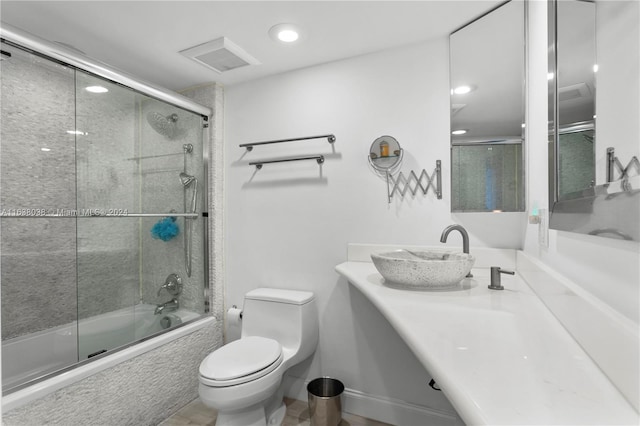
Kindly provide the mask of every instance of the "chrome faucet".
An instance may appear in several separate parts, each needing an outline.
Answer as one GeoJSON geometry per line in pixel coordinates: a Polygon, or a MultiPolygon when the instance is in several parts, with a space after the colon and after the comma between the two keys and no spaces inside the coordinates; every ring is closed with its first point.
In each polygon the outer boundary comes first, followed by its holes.
{"type": "Polygon", "coordinates": [[[183,285],[182,280],[180,276],[172,273],[168,275],[166,279],[164,284],[158,289],[157,295],[160,296],[161,292],[165,290],[172,296],[179,296],[182,290],[183,285]]]}
{"type": "Polygon", "coordinates": [[[179,309],[179,301],[175,298],[170,301],[157,305],[155,311],[154,310],[154,315],[158,315],[162,314],[166,310],[169,312],[175,311],[179,309]]]}
{"type": "MultiPolygon", "coordinates": [[[[463,252],[469,254],[469,237],[467,232],[464,227],[458,224],[454,224],[449,226],[444,229],[441,235],[440,242],[442,243],[446,243],[448,235],[452,231],[456,230],[460,232],[462,236],[463,242],[463,252]]],[[[470,271],[465,277],[473,277],[470,271]]]]}
{"type": "Polygon", "coordinates": [[[162,314],[165,310],[171,312],[179,309],[179,302],[177,298],[180,294],[182,290],[183,285],[182,280],[180,276],[172,273],[168,275],[166,279],[164,284],[159,288],[157,295],[160,296],[163,290],[166,290],[174,298],[167,302],[157,305],[154,314],[157,315],[162,314]]]}

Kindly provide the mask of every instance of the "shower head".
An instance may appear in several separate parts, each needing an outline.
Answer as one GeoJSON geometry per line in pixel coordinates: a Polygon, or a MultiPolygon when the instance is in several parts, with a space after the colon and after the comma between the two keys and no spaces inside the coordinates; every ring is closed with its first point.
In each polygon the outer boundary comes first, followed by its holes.
{"type": "Polygon", "coordinates": [[[183,172],[181,172],[179,176],[180,180],[182,184],[185,188],[192,184],[196,179],[195,177],[187,174],[183,172]]]}
{"type": "Polygon", "coordinates": [[[149,112],[147,115],[147,121],[156,132],[170,139],[175,135],[176,131],[176,123],[178,120],[178,115],[174,113],[168,116],[165,116],[157,112],[149,112]]]}

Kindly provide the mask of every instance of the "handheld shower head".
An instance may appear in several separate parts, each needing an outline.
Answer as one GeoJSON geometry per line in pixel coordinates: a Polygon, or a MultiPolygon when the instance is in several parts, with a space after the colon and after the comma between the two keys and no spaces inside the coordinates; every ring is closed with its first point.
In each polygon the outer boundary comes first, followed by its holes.
{"type": "Polygon", "coordinates": [[[196,179],[194,176],[186,174],[187,173],[181,172],[179,176],[180,180],[182,184],[185,188],[192,184],[196,179]]]}
{"type": "Polygon", "coordinates": [[[176,123],[178,120],[178,115],[174,113],[168,116],[164,116],[157,112],[149,112],[147,115],[147,121],[156,132],[164,136],[169,139],[173,138],[176,132],[176,123]]]}
{"type": "MultiPolygon", "coordinates": [[[[193,185],[190,213],[196,213],[197,206],[198,184],[197,178],[182,171],[179,176],[180,181],[183,186],[184,200],[184,204],[185,214],[187,211],[187,201],[186,203],[188,187],[193,185]]],[[[193,219],[193,217],[189,218],[185,218],[184,249],[185,259],[185,268],[189,278],[191,275],[191,265],[192,227],[191,220],[186,219],[193,219]]]]}

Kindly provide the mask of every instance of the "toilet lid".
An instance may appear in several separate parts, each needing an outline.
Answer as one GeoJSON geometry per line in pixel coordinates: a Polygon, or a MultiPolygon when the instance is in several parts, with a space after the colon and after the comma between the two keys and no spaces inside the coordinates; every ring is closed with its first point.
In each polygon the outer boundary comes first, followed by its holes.
{"type": "Polygon", "coordinates": [[[232,380],[249,375],[265,368],[271,365],[281,357],[282,349],[280,344],[276,340],[255,336],[249,336],[232,342],[223,346],[206,357],[201,364],[199,370],[201,376],[218,381],[232,380]]]}

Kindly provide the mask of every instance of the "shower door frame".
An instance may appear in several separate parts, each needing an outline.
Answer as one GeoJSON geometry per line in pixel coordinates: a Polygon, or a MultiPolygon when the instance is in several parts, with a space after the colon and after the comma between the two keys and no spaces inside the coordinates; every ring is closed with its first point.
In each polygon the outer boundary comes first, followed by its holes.
{"type": "Polygon", "coordinates": [[[139,79],[123,71],[117,70],[101,62],[82,56],[63,46],[48,41],[4,23],[0,29],[0,37],[3,41],[15,44],[17,47],[26,48],[36,54],[40,54],[111,81],[122,85],[151,97],[165,102],[208,118],[212,116],[212,110],[176,93],[139,79]]]}

